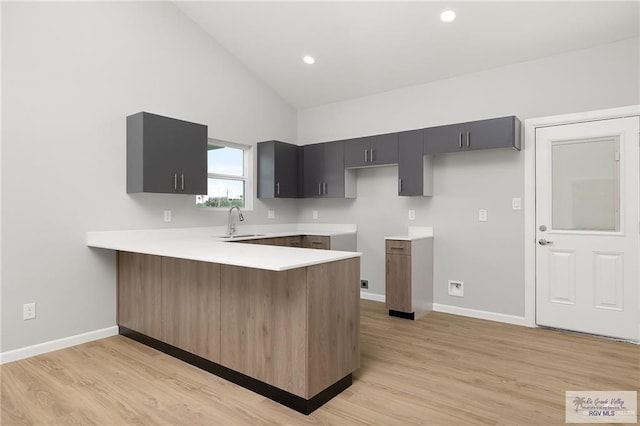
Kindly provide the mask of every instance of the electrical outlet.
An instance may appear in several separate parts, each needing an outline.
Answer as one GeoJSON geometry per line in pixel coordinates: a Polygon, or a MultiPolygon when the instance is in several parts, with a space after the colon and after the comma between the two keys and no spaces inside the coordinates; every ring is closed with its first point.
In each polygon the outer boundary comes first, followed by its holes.
{"type": "Polygon", "coordinates": [[[464,284],[460,281],[456,281],[450,280],[448,282],[448,294],[452,296],[461,297],[463,297],[463,292],[464,294],[463,288],[464,284]]]}
{"type": "Polygon", "coordinates": [[[361,280],[361,288],[364,289],[368,289],[369,287],[368,280],[361,280]]]}
{"type": "Polygon", "coordinates": [[[35,319],[36,317],[36,304],[34,303],[28,303],[23,305],[23,320],[35,319]]]}
{"type": "Polygon", "coordinates": [[[409,210],[408,213],[408,219],[411,220],[415,220],[415,210],[409,210]]]}
{"type": "Polygon", "coordinates": [[[268,213],[268,219],[275,219],[275,211],[273,210],[269,210],[268,213]]]}
{"type": "Polygon", "coordinates": [[[318,219],[318,212],[317,210],[313,210],[312,213],[312,218],[314,219],[318,219]]]}
{"type": "Polygon", "coordinates": [[[163,215],[164,222],[171,222],[172,220],[172,214],[171,210],[164,210],[163,215]]]}
{"type": "Polygon", "coordinates": [[[488,220],[487,217],[487,210],[479,210],[478,219],[481,222],[485,222],[488,220]]]}

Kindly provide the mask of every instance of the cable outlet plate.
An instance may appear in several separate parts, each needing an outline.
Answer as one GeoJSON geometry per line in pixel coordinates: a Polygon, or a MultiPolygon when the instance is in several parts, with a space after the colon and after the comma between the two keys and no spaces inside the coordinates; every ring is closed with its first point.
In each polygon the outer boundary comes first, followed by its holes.
{"type": "Polygon", "coordinates": [[[458,297],[463,297],[464,291],[464,283],[461,281],[457,281],[449,280],[448,283],[448,295],[458,297]]]}
{"type": "Polygon", "coordinates": [[[361,280],[361,288],[364,289],[368,289],[369,287],[368,280],[361,280]]]}

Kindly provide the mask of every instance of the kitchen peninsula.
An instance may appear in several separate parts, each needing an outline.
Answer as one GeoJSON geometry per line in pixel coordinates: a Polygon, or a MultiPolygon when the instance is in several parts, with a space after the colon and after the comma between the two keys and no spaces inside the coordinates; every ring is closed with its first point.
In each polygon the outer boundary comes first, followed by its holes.
{"type": "MultiPolygon", "coordinates": [[[[120,333],[213,373],[305,414],[310,413],[350,385],[352,372],[360,366],[359,327],[359,293],[360,253],[349,251],[321,250],[224,241],[223,233],[217,227],[157,230],[94,232],[87,233],[87,246],[117,251],[117,321],[120,333]]],[[[324,235],[341,244],[355,239],[355,230],[339,225],[331,229],[274,228],[247,233],[246,241],[296,235],[324,235]]]]}

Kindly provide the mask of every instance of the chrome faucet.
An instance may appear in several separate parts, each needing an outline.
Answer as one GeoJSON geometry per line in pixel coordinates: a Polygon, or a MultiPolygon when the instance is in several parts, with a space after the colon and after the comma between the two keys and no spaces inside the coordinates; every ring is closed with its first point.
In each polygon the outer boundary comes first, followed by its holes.
{"type": "Polygon", "coordinates": [[[228,225],[227,234],[230,235],[234,235],[236,232],[236,223],[233,219],[232,213],[234,209],[237,209],[238,213],[238,217],[239,221],[244,221],[244,217],[242,213],[242,212],[238,206],[233,206],[229,209],[228,218],[228,225]]]}

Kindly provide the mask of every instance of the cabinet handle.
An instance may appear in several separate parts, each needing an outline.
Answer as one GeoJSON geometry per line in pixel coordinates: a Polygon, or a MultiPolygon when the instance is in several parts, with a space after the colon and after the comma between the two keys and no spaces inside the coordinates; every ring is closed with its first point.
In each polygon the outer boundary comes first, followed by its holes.
{"type": "Polygon", "coordinates": [[[375,151],[372,147],[370,150],[370,160],[371,162],[375,161],[375,151]]]}
{"type": "Polygon", "coordinates": [[[185,188],[185,181],[184,174],[181,174],[181,188],[184,192],[185,188]]]}
{"type": "Polygon", "coordinates": [[[276,195],[279,195],[280,193],[280,183],[278,183],[280,182],[276,183],[276,195]]]}
{"type": "Polygon", "coordinates": [[[173,186],[174,190],[177,190],[177,173],[175,173],[174,176],[174,184],[173,186]]]}
{"type": "Polygon", "coordinates": [[[397,249],[401,250],[405,248],[401,246],[390,246],[390,249],[397,249]]]}
{"type": "Polygon", "coordinates": [[[365,149],[364,154],[364,161],[365,163],[368,162],[368,149],[365,149]]]}
{"type": "Polygon", "coordinates": [[[311,241],[311,244],[313,245],[317,245],[324,244],[320,241],[311,241]]]}
{"type": "Polygon", "coordinates": [[[459,149],[462,149],[462,139],[463,137],[462,132],[459,132],[459,149]]]}
{"type": "Polygon", "coordinates": [[[401,193],[402,193],[403,181],[400,177],[399,180],[399,185],[398,192],[401,193]]]}
{"type": "Polygon", "coordinates": [[[322,195],[322,183],[319,183],[318,186],[318,195],[322,195]]]}
{"type": "Polygon", "coordinates": [[[327,195],[327,184],[325,181],[323,184],[323,194],[326,195],[327,195]]]}
{"type": "Polygon", "coordinates": [[[468,149],[470,146],[470,133],[471,132],[467,131],[467,143],[466,145],[468,149]]]}

